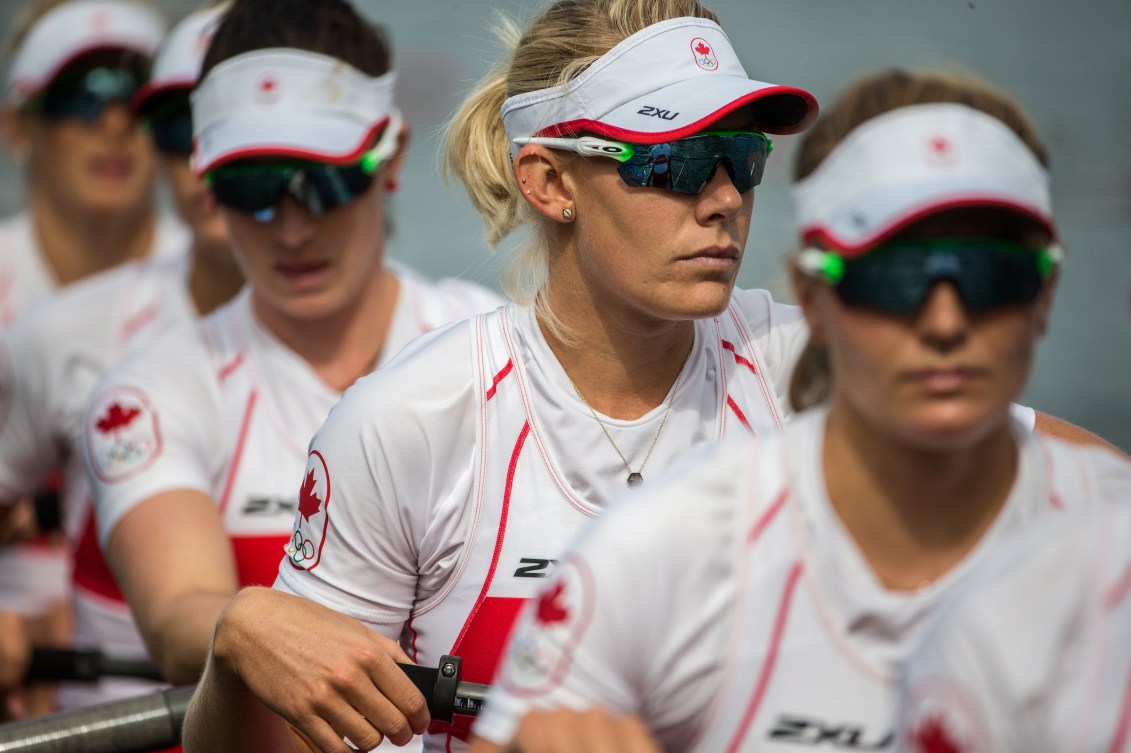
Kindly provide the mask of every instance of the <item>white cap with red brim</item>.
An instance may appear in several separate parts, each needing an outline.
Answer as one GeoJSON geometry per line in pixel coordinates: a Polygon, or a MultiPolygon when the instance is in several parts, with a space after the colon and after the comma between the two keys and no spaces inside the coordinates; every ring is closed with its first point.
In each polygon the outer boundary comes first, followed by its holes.
{"type": "Polygon", "coordinates": [[[371,145],[374,137],[388,122],[393,111],[394,72],[372,78],[340,60],[326,55],[288,48],[258,50],[227,59],[209,71],[191,96],[194,131],[194,166],[200,176],[227,161],[258,157],[288,157],[335,163],[356,162],[371,145]]]}
{"type": "Polygon", "coordinates": [[[33,26],[14,54],[8,78],[7,103],[16,108],[48,86],[60,72],[82,55],[104,49],[126,50],[148,57],[153,56],[164,35],[166,26],[162,16],[150,7],[128,0],[73,0],[47,11],[33,26]]]}
{"type": "Polygon", "coordinates": [[[812,174],[795,184],[792,195],[803,244],[819,244],[848,256],[859,255],[920,219],[944,210],[968,207],[999,207],[1028,216],[1055,239],[1047,170],[1013,130],[993,116],[961,104],[934,103],[899,108],[864,122],[839,143],[812,174]]]}
{"type": "Polygon", "coordinates": [[[775,134],[799,133],[818,115],[815,97],[800,89],[750,80],[721,27],[708,19],[684,17],[653,24],[619,43],[567,84],[520,94],[505,100],[501,113],[514,156],[520,148],[512,142],[515,138],[570,136],[585,132],[632,143],[651,144],[684,138],[704,130],[726,115],[749,105],[756,129],[775,134]]]}
{"type": "Polygon", "coordinates": [[[170,90],[191,89],[197,82],[203,60],[216,29],[221,22],[228,7],[226,3],[194,12],[178,23],[167,35],[156,54],[150,79],[135,96],[134,103],[135,108],[141,109],[151,97],[170,90]]]}

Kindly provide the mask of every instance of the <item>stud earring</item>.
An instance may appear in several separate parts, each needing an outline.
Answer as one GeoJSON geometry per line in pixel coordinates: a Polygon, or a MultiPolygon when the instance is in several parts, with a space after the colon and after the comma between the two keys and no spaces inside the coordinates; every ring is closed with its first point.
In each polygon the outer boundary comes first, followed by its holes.
{"type": "Polygon", "coordinates": [[[524,186],[527,182],[527,179],[522,177],[521,182],[524,186]]]}
{"type": "Polygon", "coordinates": [[[567,207],[562,209],[562,217],[567,220],[573,219],[574,213],[572,208],[567,207]]]}
{"type": "Polygon", "coordinates": [[[528,195],[532,194],[532,190],[527,188],[526,193],[528,195]]]}

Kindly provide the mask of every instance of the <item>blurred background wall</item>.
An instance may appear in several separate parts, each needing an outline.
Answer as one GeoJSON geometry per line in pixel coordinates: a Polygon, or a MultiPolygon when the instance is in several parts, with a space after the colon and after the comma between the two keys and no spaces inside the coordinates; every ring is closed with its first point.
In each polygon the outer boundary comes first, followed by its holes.
{"type": "MultiPolygon", "coordinates": [[[[827,103],[856,76],[887,66],[928,67],[975,74],[1012,93],[1032,115],[1052,154],[1054,206],[1068,255],[1051,324],[1023,402],[1091,429],[1131,452],[1131,81],[1131,0],[772,0],[710,0],[751,76],[765,81],[802,86],[827,103]]],[[[446,188],[438,171],[439,130],[464,93],[500,55],[490,27],[497,10],[523,20],[543,6],[542,0],[354,0],[363,14],[386,25],[393,37],[400,105],[413,129],[412,149],[392,209],[395,226],[391,254],[432,275],[461,275],[493,285],[505,247],[492,256],[482,242],[480,221],[458,185],[446,188]]],[[[740,286],[767,287],[788,301],[781,260],[795,239],[787,188],[795,137],[779,138],[758,195],[740,286]]],[[[22,203],[18,168],[5,156],[0,159],[0,213],[15,211],[22,203]]],[[[195,0],[156,0],[175,19],[199,6],[195,0]]],[[[0,4],[0,29],[6,32],[23,2],[8,0],[0,4]]]]}

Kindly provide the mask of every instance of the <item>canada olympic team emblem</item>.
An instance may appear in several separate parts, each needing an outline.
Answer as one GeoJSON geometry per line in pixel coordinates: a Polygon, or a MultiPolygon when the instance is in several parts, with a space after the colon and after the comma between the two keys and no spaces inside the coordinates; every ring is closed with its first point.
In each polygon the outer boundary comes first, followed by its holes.
{"type": "Polygon", "coordinates": [[[595,594],[594,580],[587,564],[575,556],[565,561],[537,598],[525,607],[526,612],[512,637],[509,656],[502,666],[500,682],[516,695],[527,696],[547,693],[559,684],[569,670],[576,647],[585,634],[592,617],[595,594]]]}
{"type": "Polygon", "coordinates": [[[311,451],[308,457],[308,462],[298,494],[297,511],[291,539],[285,548],[289,561],[297,568],[312,570],[319,562],[328,522],[328,508],[331,498],[331,485],[327,463],[319,451],[311,451]]]}
{"type": "Polygon", "coordinates": [[[161,453],[162,443],[157,415],[143,392],[135,388],[118,386],[113,387],[98,395],[89,408],[85,429],[85,435],[89,457],[96,475],[103,481],[111,483],[126,480],[153,463],[161,453]]]}
{"type": "Polygon", "coordinates": [[[694,59],[697,65],[704,70],[713,71],[719,67],[719,63],[712,46],[705,40],[701,38],[696,38],[691,41],[690,47],[693,53],[694,59]]]}

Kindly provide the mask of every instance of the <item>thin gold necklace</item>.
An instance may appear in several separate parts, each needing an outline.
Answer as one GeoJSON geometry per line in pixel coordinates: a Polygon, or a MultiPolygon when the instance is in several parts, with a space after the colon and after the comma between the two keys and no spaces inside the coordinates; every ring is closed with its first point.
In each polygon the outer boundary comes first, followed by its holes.
{"type": "Polygon", "coordinates": [[[688,351],[683,361],[672,388],[668,403],[660,423],[652,439],[645,456],[638,469],[634,470],[625,456],[613,439],[605,424],[601,420],[596,412],[579,390],[577,386],[567,374],[569,380],[579,398],[588,409],[591,415],[600,427],[607,439],[622,461],[628,471],[627,484],[630,488],[639,487],[643,482],[642,473],[653,451],[662,430],[671,411],[674,400],[684,369],[694,347],[688,351]]]}

